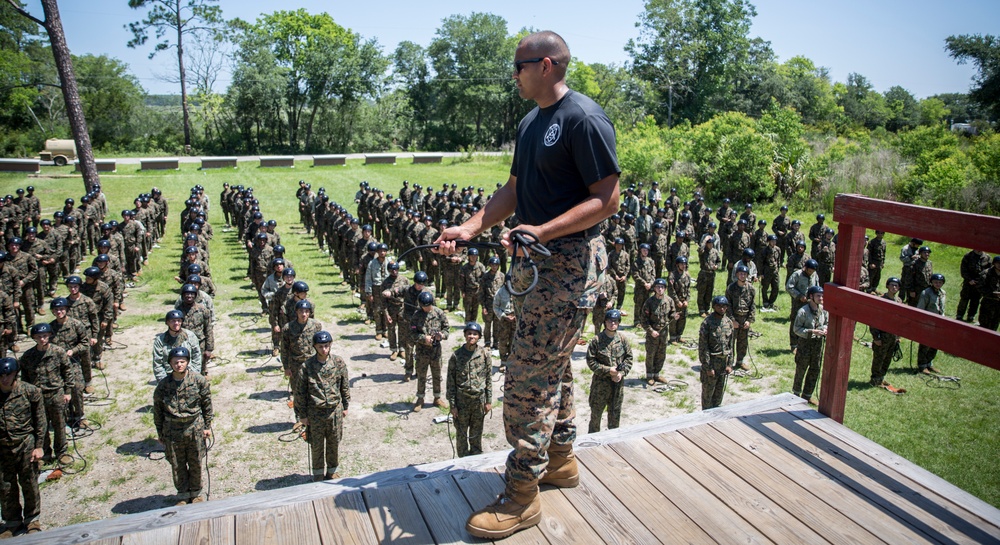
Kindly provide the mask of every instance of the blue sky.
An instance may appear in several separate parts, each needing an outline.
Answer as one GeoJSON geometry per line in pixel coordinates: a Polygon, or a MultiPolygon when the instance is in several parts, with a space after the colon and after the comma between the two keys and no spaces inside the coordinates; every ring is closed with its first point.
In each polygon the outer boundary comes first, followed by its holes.
{"type": "MultiPolygon", "coordinates": [[[[757,13],[750,34],[768,40],[781,61],[800,54],[829,69],[834,81],[845,81],[851,71],[864,75],[880,92],[899,84],[920,98],[939,93],[967,91],[975,71],[971,65],[958,66],[944,51],[944,38],[956,34],[1000,34],[1000,2],[993,0],[952,0],[948,2],[921,0],[844,0],[820,2],[809,0],[756,0],[757,13]]],[[[408,40],[427,46],[445,16],[488,11],[506,18],[511,34],[523,27],[555,30],[567,40],[575,57],[585,62],[623,63],[629,60],[623,45],[639,34],[635,24],[644,6],[643,0],[581,1],[509,0],[501,3],[470,0],[340,2],[312,0],[220,0],[224,17],[254,20],[262,13],[303,8],[313,12],[328,11],[339,24],[369,38],[376,38],[386,54],[392,52],[398,42],[408,40]]],[[[169,51],[150,61],[146,58],[150,49],[132,50],[125,46],[131,35],[123,26],[142,18],[143,12],[129,8],[126,0],[60,0],[60,9],[69,45],[74,54],[104,54],[124,60],[150,93],[176,93],[176,85],[156,77],[174,70],[169,51]]],[[[40,18],[42,13],[38,0],[26,0],[27,9],[40,18]]],[[[223,91],[228,79],[222,77],[216,91],[223,91]]]]}

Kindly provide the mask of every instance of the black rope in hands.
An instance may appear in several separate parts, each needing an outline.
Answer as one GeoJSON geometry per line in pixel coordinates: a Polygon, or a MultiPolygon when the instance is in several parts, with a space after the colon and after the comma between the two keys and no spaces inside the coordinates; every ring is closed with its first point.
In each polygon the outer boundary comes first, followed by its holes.
{"type": "MultiPolygon", "coordinates": [[[[521,230],[514,230],[509,233],[513,246],[515,256],[523,253],[524,259],[521,263],[528,266],[532,269],[533,278],[529,286],[523,291],[518,292],[512,288],[512,274],[508,271],[505,275],[505,286],[512,296],[522,296],[532,291],[538,283],[538,267],[531,257],[531,251],[548,258],[552,253],[545,247],[533,233],[521,230]]],[[[478,242],[463,240],[455,240],[456,246],[460,248],[464,247],[505,251],[504,247],[500,243],[484,242],[478,242]]],[[[397,257],[397,262],[402,261],[404,257],[413,251],[438,248],[441,244],[428,244],[415,246],[406,250],[397,257]]]]}

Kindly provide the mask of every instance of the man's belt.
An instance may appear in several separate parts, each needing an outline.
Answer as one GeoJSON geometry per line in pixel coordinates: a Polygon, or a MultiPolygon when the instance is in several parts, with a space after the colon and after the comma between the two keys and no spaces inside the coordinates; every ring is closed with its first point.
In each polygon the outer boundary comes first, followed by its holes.
{"type": "Polygon", "coordinates": [[[588,238],[600,234],[599,224],[591,227],[585,230],[580,231],[573,233],[568,234],[559,238],[569,238],[573,239],[580,238],[588,238]]]}
{"type": "Polygon", "coordinates": [[[173,423],[191,423],[201,416],[199,415],[193,415],[195,416],[183,417],[179,418],[175,417],[165,416],[164,419],[165,421],[173,423]]]}

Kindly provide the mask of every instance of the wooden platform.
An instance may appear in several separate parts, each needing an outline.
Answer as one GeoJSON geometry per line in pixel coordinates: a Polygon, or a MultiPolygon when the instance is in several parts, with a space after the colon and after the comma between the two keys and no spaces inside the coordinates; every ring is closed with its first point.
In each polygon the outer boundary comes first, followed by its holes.
{"type": "MultiPolygon", "coordinates": [[[[542,493],[543,523],[502,541],[509,544],[684,543],[1000,543],[1000,511],[819,414],[790,393],[709,411],[581,437],[576,444],[582,472],[580,487],[564,490],[545,488],[542,493]]],[[[463,530],[469,512],[489,502],[503,486],[497,469],[507,454],[502,452],[328,482],[310,484],[183,507],[165,509],[57,529],[19,538],[19,543],[180,544],[319,544],[388,542],[412,544],[477,542],[463,530]]]]}

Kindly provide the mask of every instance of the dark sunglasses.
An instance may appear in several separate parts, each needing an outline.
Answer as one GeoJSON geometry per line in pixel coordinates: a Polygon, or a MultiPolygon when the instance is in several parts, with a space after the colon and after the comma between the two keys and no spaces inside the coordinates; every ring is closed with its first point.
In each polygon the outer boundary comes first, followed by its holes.
{"type": "MultiPolygon", "coordinates": [[[[540,62],[549,57],[540,57],[536,58],[528,59],[517,61],[515,59],[514,64],[515,73],[520,74],[525,64],[531,64],[540,62]]],[[[549,59],[553,65],[559,65],[558,61],[553,60],[549,59]]]]}

